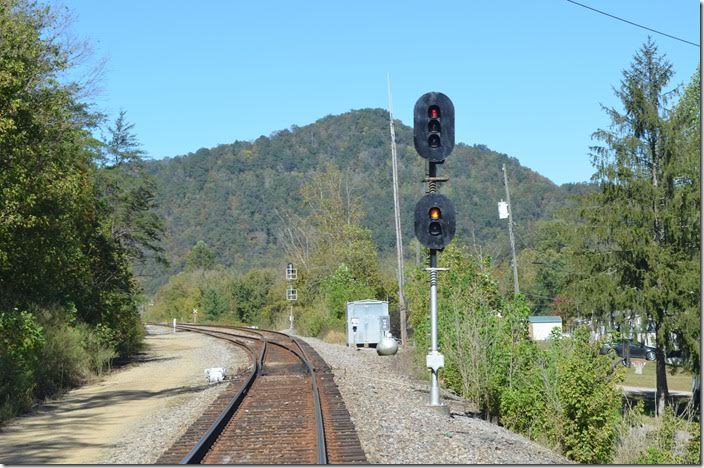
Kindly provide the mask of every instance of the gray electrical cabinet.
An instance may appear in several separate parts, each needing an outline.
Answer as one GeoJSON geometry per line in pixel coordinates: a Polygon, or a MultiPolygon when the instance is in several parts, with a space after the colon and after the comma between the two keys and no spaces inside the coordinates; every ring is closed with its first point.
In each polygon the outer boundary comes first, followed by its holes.
{"type": "Polygon", "coordinates": [[[350,302],[346,303],[347,342],[348,347],[369,345],[376,346],[390,329],[390,320],[388,312],[388,302],[370,299],[350,302]]]}

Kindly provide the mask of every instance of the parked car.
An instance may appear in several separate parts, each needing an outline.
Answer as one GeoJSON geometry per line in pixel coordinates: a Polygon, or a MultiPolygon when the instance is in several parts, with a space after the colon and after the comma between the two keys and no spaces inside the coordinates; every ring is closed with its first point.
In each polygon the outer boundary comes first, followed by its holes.
{"type": "MultiPolygon", "coordinates": [[[[655,352],[656,348],[642,344],[644,343],[628,343],[629,357],[632,358],[643,358],[647,360],[655,360],[656,356],[655,352]]],[[[612,348],[619,357],[625,357],[623,351],[623,343],[619,343],[613,344],[605,344],[601,350],[601,354],[607,354],[612,348]]]]}
{"type": "Polygon", "coordinates": [[[684,358],[683,354],[681,350],[673,350],[668,352],[666,356],[665,361],[668,365],[676,366],[680,366],[684,363],[684,358]]]}

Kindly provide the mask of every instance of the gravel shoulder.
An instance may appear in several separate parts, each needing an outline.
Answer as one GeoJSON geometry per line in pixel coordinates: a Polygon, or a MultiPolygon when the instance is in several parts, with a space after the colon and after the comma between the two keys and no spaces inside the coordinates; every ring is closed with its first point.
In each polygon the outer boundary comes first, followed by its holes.
{"type": "Polygon", "coordinates": [[[402,372],[409,357],[401,352],[394,356],[378,356],[373,348],[356,351],[345,346],[326,343],[314,338],[300,337],[311,345],[332,368],[335,380],[352,418],[369,463],[399,464],[570,464],[568,459],[536,443],[503,428],[471,416],[471,405],[466,401],[448,392],[442,391],[442,399],[449,406],[452,417],[443,416],[428,407],[429,383],[416,380],[402,372]]]}
{"type": "Polygon", "coordinates": [[[209,367],[226,367],[230,376],[248,364],[247,357],[240,349],[208,336],[186,332],[171,333],[169,328],[148,326],[147,351],[140,361],[110,374],[100,381],[71,391],[58,400],[47,403],[30,415],[13,419],[0,428],[0,464],[135,464],[154,463],[162,452],[172,444],[217,396],[224,388],[224,384],[207,384],[202,371],[209,367]]]}

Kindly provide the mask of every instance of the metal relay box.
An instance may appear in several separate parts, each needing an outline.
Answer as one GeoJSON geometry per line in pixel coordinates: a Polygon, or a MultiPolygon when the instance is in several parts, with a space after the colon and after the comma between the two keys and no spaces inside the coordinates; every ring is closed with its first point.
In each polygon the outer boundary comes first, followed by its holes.
{"type": "Polygon", "coordinates": [[[388,302],[370,299],[365,300],[355,301],[346,303],[347,345],[350,346],[371,345],[376,346],[390,329],[390,318],[388,312],[388,302]]]}

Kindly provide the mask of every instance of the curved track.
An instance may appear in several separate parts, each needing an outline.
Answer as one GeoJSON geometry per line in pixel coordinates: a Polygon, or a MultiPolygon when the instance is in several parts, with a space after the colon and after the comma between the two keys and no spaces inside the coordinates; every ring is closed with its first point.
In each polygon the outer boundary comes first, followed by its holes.
{"type": "Polygon", "coordinates": [[[314,464],[337,463],[366,463],[366,458],[329,368],[310,346],[283,333],[237,327],[180,325],[179,329],[203,333],[226,340],[244,349],[250,357],[251,367],[230,381],[227,388],[211,407],[156,463],[269,464],[273,463],[314,464]]]}

